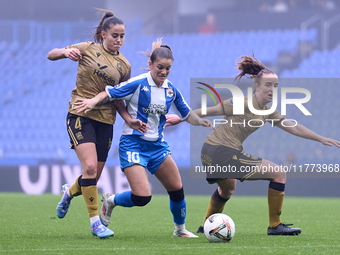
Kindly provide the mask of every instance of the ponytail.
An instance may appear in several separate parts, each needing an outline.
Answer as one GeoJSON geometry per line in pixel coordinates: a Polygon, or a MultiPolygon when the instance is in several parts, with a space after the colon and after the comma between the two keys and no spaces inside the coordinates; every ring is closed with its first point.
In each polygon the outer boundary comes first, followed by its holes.
{"type": "Polygon", "coordinates": [[[157,41],[152,43],[152,49],[151,53],[149,50],[146,52],[141,52],[146,55],[153,64],[157,59],[158,58],[162,58],[174,60],[171,48],[167,45],[166,44],[162,44],[162,38],[158,38],[157,41]]]}
{"type": "Polygon", "coordinates": [[[101,32],[104,31],[106,32],[110,27],[111,25],[115,25],[120,24],[125,26],[124,22],[120,19],[115,16],[113,12],[103,9],[98,8],[94,8],[102,12],[105,12],[100,22],[96,28],[96,30],[94,35],[92,39],[97,43],[102,43],[103,41],[103,39],[101,35],[101,32]]]}
{"type": "Polygon", "coordinates": [[[250,78],[255,78],[255,82],[256,82],[261,78],[264,73],[275,73],[275,72],[269,69],[262,63],[253,56],[248,56],[242,55],[240,58],[242,59],[238,62],[236,68],[241,71],[240,72],[235,78],[235,80],[239,80],[240,79],[244,76],[248,76],[250,78]]]}

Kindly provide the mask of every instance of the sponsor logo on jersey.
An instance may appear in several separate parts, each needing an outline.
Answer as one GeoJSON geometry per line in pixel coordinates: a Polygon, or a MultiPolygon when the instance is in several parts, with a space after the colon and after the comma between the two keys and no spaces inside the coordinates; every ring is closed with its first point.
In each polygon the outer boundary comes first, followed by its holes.
{"type": "Polygon", "coordinates": [[[147,108],[143,108],[143,112],[147,114],[153,114],[166,115],[167,113],[167,109],[166,105],[154,104],[149,104],[149,107],[147,108]]]}
{"type": "Polygon", "coordinates": [[[168,87],[167,90],[167,97],[172,97],[174,93],[172,87],[168,87]]]}
{"type": "Polygon", "coordinates": [[[149,87],[144,86],[141,90],[150,92],[151,91],[147,88],[149,87]]]}
{"type": "Polygon", "coordinates": [[[103,66],[101,66],[98,62],[97,64],[100,70],[102,70],[108,67],[107,65],[103,66]]]}
{"type": "Polygon", "coordinates": [[[108,76],[104,73],[100,72],[99,70],[95,69],[93,73],[93,75],[95,75],[99,77],[100,78],[104,79],[107,84],[112,85],[116,84],[115,80],[108,76]]]}

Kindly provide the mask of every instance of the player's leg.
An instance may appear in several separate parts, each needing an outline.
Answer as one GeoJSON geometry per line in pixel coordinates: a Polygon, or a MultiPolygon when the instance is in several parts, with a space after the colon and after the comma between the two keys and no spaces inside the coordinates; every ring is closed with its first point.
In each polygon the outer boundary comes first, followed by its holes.
{"type": "Polygon", "coordinates": [[[151,191],[146,172],[145,168],[148,162],[148,153],[141,150],[145,146],[143,141],[137,140],[129,136],[122,136],[120,140],[119,147],[119,151],[121,168],[128,180],[131,189],[132,190],[116,194],[112,202],[116,205],[125,207],[140,206],[145,206],[151,199],[151,191]]]}
{"type": "Polygon", "coordinates": [[[103,225],[107,226],[110,222],[112,211],[116,205],[117,206],[128,207],[141,206],[141,207],[146,205],[150,202],[151,198],[151,191],[146,172],[145,168],[140,165],[136,164],[131,166],[124,169],[125,174],[129,183],[131,190],[120,193],[114,194],[107,193],[103,195],[102,206],[100,212],[100,218],[103,225]]]}
{"type": "Polygon", "coordinates": [[[116,195],[108,193],[103,195],[102,206],[100,212],[100,218],[103,224],[107,226],[109,224],[111,217],[113,208],[117,205],[125,207],[144,206],[151,200],[151,192],[145,169],[149,157],[140,149],[144,146],[144,142],[139,140],[134,139],[129,136],[123,136],[120,138],[119,149],[120,161],[121,167],[127,178],[131,188],[131,190],[116,194],[116,195]]]}
{"type": "Polygon", "coordinates": [[[185,229],[186,207],[186,201],[184,195],[183,187],[181,177],[177,166],[174,161],[169,154],[164,161],[160,165],[155,173],[155,175],[162,184],[167,191],[169,196],[170,209],[173,215],[173,219],[175,224],[175,229],[173,235],[177,237],[198,237],[185,229]]]}
{"type": "Polygon", "coordinates": [[[96,177],[97,177],[97,152],[96,147],[94,143],[84,143],[76,146],[75,150],[80,161],[82,166],[82,170],[81,189],[86,206],[90,217],[91,225],[91,231],[93,235],[103,238],[113,236],[113,231],[109,229],[102,225],[99,218],[98,209],[98,193],[96,177]]]}
{"type": "MultiPolygon", "coordinates": [[[[62,191],[63,193],[61,201],[57,204],[57,216],[60,218],[64,218],[69,208],[72,198],[76,196],[81,195],[81,179],[82,175],[80,175],[71,186],[68,184],[64,184],[62,187],[62,191]]],[[[75,149],[75,146],[85,141],[83,134],[83,127],[82,122],[88,123],[88,119],[72,114],[68,113],[67,118],[67,128],[68,134],[70,138],[70,144],[71,142],[70,148],[75,149]]]]}
{"type": "MultiPolygon", "coordinates": [[[[223,211],[225,203],[226,203],[234,192],[236,187],[236,176],[229,175],[231,174],[227,172],[216,172],[218,171],[211,173],[207,172],[207,176],[206,181],[210,184],[218,183],[218,187],[212,195],[204,219],[203,224],[197,229],[197,233],[203,233],[204,231],[203,227],[206,219],[211,215],[215,213],[220,213],[223,211]]],[[[237,167],[240,163],[238,154],[242,153],[237,150],[223,146],[216,146],[210,145],[205,143],[202,148],[201,153],[201,158],[202,164],[208,167],[211,166],[226,167],[226,169],[230,169],[230,166],[237,167]]]]}
{"type": "Polygon", "coordinates": [[[106,162],[98,161],[97,164],[97,173],[96,180],[98,183],[98,179],[99,180],[104,167],[106,162]]]}
{"type": "Polygon", "coordinates": [[[80,184],[82,175],[81,174],[71,186],[68,184],[64,184],[62,187],[62,193],[63,193],[61,201],[58,204],[56,210],[57,208],[57,216],[60,218],[64,218],[68,211],[70,204],[70,203],[73,198],[82,194],[81,192],[81,188],[80,184]]]}
{"type": "Polygon", "coordinates": [[[218,187],[212,195],[208,206],[204,220],[202,225],[198,228],[197,233],[204,233],[204,231],[203,227],[205,222],[207,218],[213,214],[218,213],[222,213],[223,210],[226,203],[230,198],[234,192],[236,187],[236,179],[221,179],[215,183],[219,184],[218,185],[218,187]]]}
{"type": "Polygon", "coordinates": [[[268,197],[269,221],[269,225],[267,233],[270,235],[297,235],[301,233],[301,230],[297,228],[290,228],[283,224],[281,220],[281,214],[284,198],[284,194],[286,179],[286,174],[282,167],[270,161],[263,159],[262,164],[257,166],[259,170],[246,180],[269,180],[268,197]]]}
{"type": "Polygon", "coordinates": [[[96,138],[97,161],[97,171],[96,180],[98,183],[98,179],[99,180],[104,167],[108,156],[108,153],[110,149],[112,144],[113,134],[113,125],[102,123],[95,122],[96,138]]]}
{"type": "Polygon", "coordinates": [[[114,204],[125,207],[144,206],[150,202],[151,198],[151,191],[150,187],[145,168],[143,166],[136,164],[131,166],[124,169],[125,174],[129,183],[131,190],[116,194],[114,200],[114,204]]]}

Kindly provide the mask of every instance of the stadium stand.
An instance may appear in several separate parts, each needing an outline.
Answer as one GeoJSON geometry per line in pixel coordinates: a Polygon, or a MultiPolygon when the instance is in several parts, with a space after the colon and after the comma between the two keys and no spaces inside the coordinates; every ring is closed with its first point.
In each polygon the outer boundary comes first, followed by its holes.
{"type": "MultiPolygon", "coordinates": [[[[10,42],[0,41],[0,74],[2,78],[0,82],[0,162],[15,160],[30,160],[73,163],[77,161],[75,153],[68,149],[69,140],[66,130],[66,114],[71,91],[75,85],[77,64],[67,60],[53,62],[46,59],[47,52],[56,47],[62,47],[85,40],[73,38],[61,40],[52,40],[52,38],[37,40],[33,39],[26,42],[14,41],[10,42]]],[[[300,29],[282,30],[223,32],[210,35],[190,34],[166,34],[162,40],[173,48],[175,61],[169,79],[181,90],[190,105],[190,78],[233,77],[238,73],[234,66],[240,55],[248,55],[254,53],[256,57],[264,63],[276,64],[280,52],[297,52],[301,37],[300,29]]],[[[285,79],[296,78],[320,78],[318,79],[307,79],[303,82],[313,95],[322,95],[320,104],[328,103],[328,111],[324,113],[318,104],[307,104],[308,109],[317,117],[328,119],[339,113],[340,105],[339,100],[334,100],[340,95],[332,90],[336,87],[337,79],[327,79],[329,88],[322,87],[326,78],[338,78],[340,74],[338,67],[340,56],[340,51],[336,49],[328,52],[315,51],[306,59],[302,61],[297,69],[282,71],[280,77],[285,79]]],[[[296,153],[296,162],[318,160],[322,162],[334,161],[337,152],[323,147],[321,152],[320,146],[313,142],[293,137],[280,131],[268,132],[269,126],[258,131],[245,142],[246,149],[253,154],[269,158],[274,161],[282,162],[284,156],[291,152],[296,153]]],[[[141,52],[151,48],[151,43],[158,37],[135,35],[129,40],[129,31],[122,52],[132,64],[132,76],[142,73],[147,66],[147,60],[141,52]]],[[[190,148],[189,138],[190,126],[184,123],[179,126],[165,129],[165,137],[169,142],[175,159],[179,165],[189,166],[190,148]]],[[[293,112],[289,118],[301,119],[301,123],[327,136],[336,137],[334,129],[339,121],[332,121],[322,124],[315,118],[309,118],[293,112]]],[[[115,125],[114,139],[108,163],[118,164],[118,142],[123,122],[119,116],[115,125]]],[[[317,33],[316,29],[309,29],[303,39],[312,42],[316,41],[317,33]]],[[[138,30],[139,22],[129,27],[134,31],[138,30]]],[[[301,85],[300,79],[295,79],[295,84],[301,85]]]]}

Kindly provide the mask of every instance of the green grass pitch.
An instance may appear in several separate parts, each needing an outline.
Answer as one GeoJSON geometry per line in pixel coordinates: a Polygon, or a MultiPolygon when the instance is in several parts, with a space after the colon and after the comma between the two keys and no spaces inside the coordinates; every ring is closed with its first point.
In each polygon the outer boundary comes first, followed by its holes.
{"type": "MultiPolygon", "coordinates": [[[[57,219],[55,209],[60,197],[48,194],[39,196],[33,196],[17,193],[0,193],[1,208],[0,227],[0,254],[149,254],[276,254],[340,254],[340,198],[312,198],[286,197],[283,208],[282,220],[302,229],[302,234],[298,236],[267,236],[266,231],[268,224],[268,210],[266,197],[250,197],[236,196],[229,200],[225,208],[224,212],[233,218],[236,226],[236,233],[233,239],[228,243],[209,243],[203,234],[196,238],[173,238],[172,234],[174,226],[168,204],[168,197],[164,195],[154,195],[151,201],[145,208],[126,208],[118,207],[114,209],[113,217],[109,226],[116,233],[113,238],[102,240],[91,235],[89,220],[84,202],[82,197],[73,199],[68,213],[64,219],[57,219]]],[[[194,233],[201,223],[209,200],[209,196],[186,196],[187,204],[186,228],[194,233]]]]}

